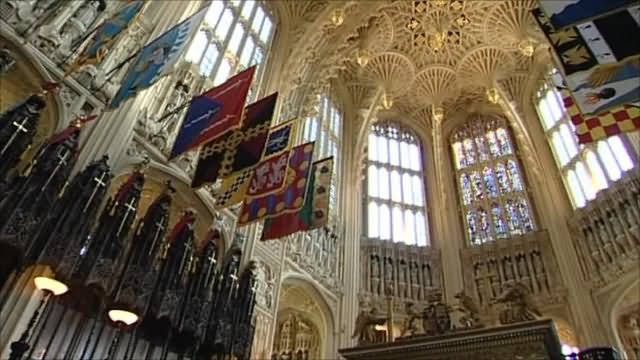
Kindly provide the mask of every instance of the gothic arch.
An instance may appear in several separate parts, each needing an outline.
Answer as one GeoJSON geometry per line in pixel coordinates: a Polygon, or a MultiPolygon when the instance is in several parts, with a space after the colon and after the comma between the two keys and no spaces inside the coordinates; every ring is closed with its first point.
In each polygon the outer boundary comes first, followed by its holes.
{"type": "MultiPolygon", "coordinates": [[[[626,351],[629,359],[635,359],[634,354],[629,354],[629,340],[627,335],[628,321],[633,316],[635,316],[635,325],[640,331],[640,280],[636,279],[631,279],[627,277],[621,281],[620,286],[610,292],[610,297],[612,305],[605,314],[607,317],[605,320],[609,327],[613,335],[616,347],[622,351],[626,351]]],[[[640,344],[635,344],[636,347],[640,347],[640,344]]],[[[627,358],[622,354],[622,358],[627,358]]]]}
{"type": "Polygon", "coordinates": [[[335,337],[336,331],[336,315],[333,310],[329,305],[330,301],[322,291],[320,287],[307,277],[300,274],[291,273],[283,274],[283,279],[280,288],[276,324],[280,324],[289,313],[302,314],[305,318],[314,323],[318,330],[321,341],[320,358],[330,358],[336,351],[336,341],[335,337]]]}

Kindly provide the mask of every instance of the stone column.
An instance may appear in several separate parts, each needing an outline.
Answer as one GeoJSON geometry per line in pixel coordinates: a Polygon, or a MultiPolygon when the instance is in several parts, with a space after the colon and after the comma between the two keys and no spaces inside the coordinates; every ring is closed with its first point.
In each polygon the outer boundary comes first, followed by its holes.
{"type": "MultiPolygon", "coordinates": [[[[361,269],[360,262],[360,246],[362,234],[362,191],[360,157],[361,150],[356,147],[354,143],[344,142],[342,167],[341,171],[343,175],[340,193],[339,206],[344,227],[342,259],[338,260],[342,262],[342,271],[344,293],[340,302],[340,312],[339,321],[335,321],[336,331],[340,331],[338,349],[352,347],[356,345],[355,339],[352,339],[356,317],[359,311],[358,294],[360,290],[361,269]]],[[[358,115],[345,111],[345,124],[349,123],[349,119],[356,120],[358,115]]],[[[355,135],[345,131],[345,139],[355,135]]],[[[349,130],[357,130],[356,126],[349,130]]]]}
{"type": "MultiPolygon", "coordinates": [[[[461,229],[460,216],[457,195],[455,171],[451,165],[451,153],[443,135],[444,130],[442,121],[433,120],[433,147],[434,165],[437,183],[435,187],[437,193],[435,204],[429,204],[431,208],[440,210],[431,213],[434,221],[434,226],[432,246],[440,251],[442,260],[441,269],[444,283],[440,285],[444,289],[443,300],[447,303],[452,304],[456,302],[454,295],[464,288],[461,257],[460,252],[464,246],[465,236],[461,229]]],[[[448,123],[454,119],[447,119],[448,123]]]]}

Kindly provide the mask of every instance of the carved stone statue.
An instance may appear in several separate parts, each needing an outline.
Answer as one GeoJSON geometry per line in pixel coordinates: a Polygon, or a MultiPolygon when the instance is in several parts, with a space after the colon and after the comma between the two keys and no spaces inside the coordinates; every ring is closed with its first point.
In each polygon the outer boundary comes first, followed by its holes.
{"type": "Polygon", "coordinates": [[[422,314],[423,322],[423,327],[426,335],[434,335],[443,334],[451,330],[451,323],[450,314],[452,311],[451,307],[440,300],[436,300],[431,302],[429,306],[425,307],[422,314]]]}
{"type": "MultiPolygon", "coordinates": [[[[381,334],[375,328],[376,325],[384,325],[388,317],[379,315],[376,308],[372,307],[369,311],[362,309],[356,319],[353,338],[358,338],[358,345],[365,345],[380,342],[381,334]]],[[[383,334],[382,338],[384,338],[383,334]]]]}
{"type": "Polygon", "coordinates": [[[480,322],[478,316],[479,310],[473,298],[469,296],[462,290],[453,296],[460,302],[454,309],[462,313],[462,315],[459,320],[459,322],[463,328],[476,328],[484,326],[480,322]]]}
{"type": "Polygon", "coordinates": [[[407,317],[404,321],[401,333],[401,336],[412,336],[416,334],[418,330],[417,320],[422,317],[420,313],[416,311],[412,302],[407,302],[405,308],[405,312],[407,317]]]}
{"type": "Polygon", "coordinates": [[[542,315],[530,299],[529,290],[523,284],[518,282],[518,283],[507,285],[505,291],[498,297],[493,302],[504,304],[504,308],[500,313],[499,318],[501,324],[507,324],[533,320],[542,315]]]}

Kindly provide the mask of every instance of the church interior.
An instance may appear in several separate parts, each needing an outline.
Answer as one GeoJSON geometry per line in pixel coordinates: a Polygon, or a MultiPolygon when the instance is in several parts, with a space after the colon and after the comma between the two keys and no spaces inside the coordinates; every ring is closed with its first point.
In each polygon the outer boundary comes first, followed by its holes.
{"type": "Polygon", "coordinates": [[[0,359],[259,359],[282,360],[343,359],[523,359],[640,359],[640,46],[631,39],[640,39],[640,5],[630,0],[552,0],[3,0],[0,4],[0,359]]]}

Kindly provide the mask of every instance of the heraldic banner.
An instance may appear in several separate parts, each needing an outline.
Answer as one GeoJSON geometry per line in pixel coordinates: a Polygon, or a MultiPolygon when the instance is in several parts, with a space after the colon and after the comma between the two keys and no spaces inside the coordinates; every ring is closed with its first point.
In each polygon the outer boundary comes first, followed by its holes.
{"type": "Polygon", "coordinates": [[[309,189],[305,199],[304,205],[297,213],[289,213],[265,220],[262,237],[262,240],[276,239],[302,231],[306,231],[316,229],[327,225],[328,221],[330,198],[331,181],[333,165],[333,158],[331,157],[314,162],[309,179],[309,189]]]}
{"type": "Polygon", "coordinates": [[[219,178],[227,177],[234,173],[253,166],[259,162],[267,139],[277,98],[277,92],[251,104],[245,110],[243,124],[239,129],[235,129],[218,138],[207,143],[201,149],[195,174],[192,183],[192,187],[197,187],[207,183],[213,183],[219,178]]]}
{"type": "Polygon", "coordinates": [[[308,186],[308,178],[310,171],[313,154],[314,142],[304,144],[295,147],[291,150],[286,174],[280,175],[285,177],[285,187],[281,192],[261,197],[251,198],[245,199],[237,224],[242,225],[264,218],[269,218],[281,215],[286,213],[297,212],[304,204],[304,200],[308,186]]]}

